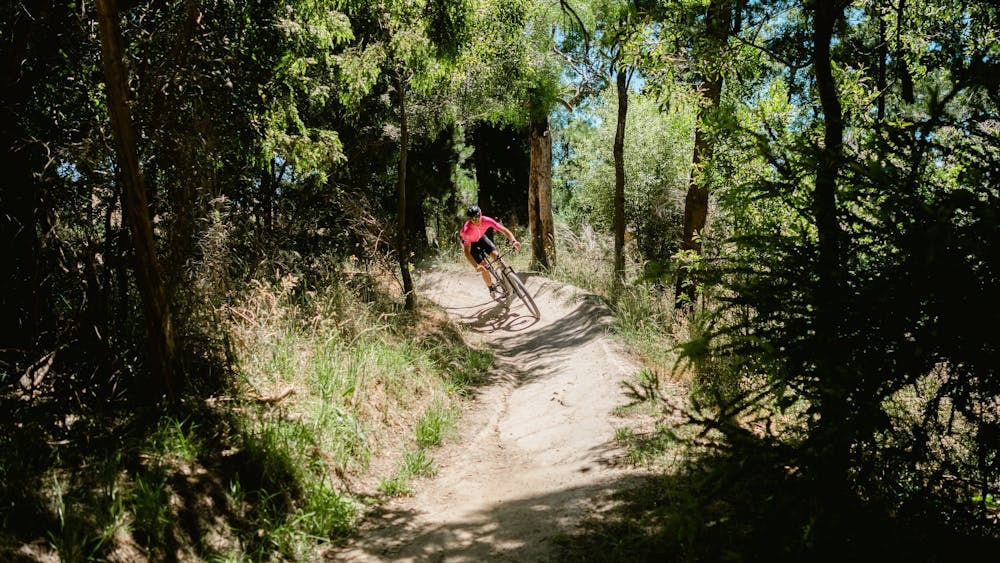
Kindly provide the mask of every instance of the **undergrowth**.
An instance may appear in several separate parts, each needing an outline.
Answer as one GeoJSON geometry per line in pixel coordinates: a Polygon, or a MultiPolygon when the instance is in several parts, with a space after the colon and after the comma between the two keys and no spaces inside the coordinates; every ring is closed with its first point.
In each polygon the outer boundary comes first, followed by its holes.
{"type": "MultiPolygon", "coordinates": [[[[674,310],[670,289],[635,275],[623,289],[613,288],[609,272],[611,247],[596,234],[560,233],[563,246],[554,276],[603,296],[614,314],[613,331],[634,354],[641,368],[623,385],[627,402],[617,409],[618,416],[645,419],[645,424],[622,426],[614,438],[625,453],[619,462],[649,471],[647,478],[623,487],[615,496],[617,507],[585,520],[580,532],[560,539],[561,559],[579,561],[879,561],[901,559],[920,561],[972,560],[976,553],[995,552],[998,544],[995,524],[1000,518],[997,502],[988,493],[973,493],[979,463],[993,458],[970,446],[972,437],[948,400],[938,402],[934,393],[918,385],[897,394],[885,406],[889,421],[872,443],[858,443],[852,453],[851,491],[831,502],[827,484],[805,456],[823,446],[805,441],[812,409],[789,389],[780,402],[770,398],[768,374],[746,371],[738,358],[716,353],[721,340],[710,343],[708,336],[721,318],[703,310],[703,302],[687,311],[674,310]],[[915,436],[932,445],[925,452],[910,448],[915,436]]],[[[921,383],[942,384],[948,377],[931,373],[921,383]]],[[[716,296],[701,297],[710,307],[716,296]]],[[[987,491],[996,484],[982,483],[981,490],[987,491]]]]}
{"type": "Polygon", "coordinates": [[[362,272],[309,282],[293,275],[254,283],[243,296],[229,301],[215,318],[226,319],[215,331],[227,335],[232,363],[227,387],[208,388],[193,379],[188,393],[166,408],[132,407],[106,414],[66,411],[42,398],[22,399],[16,430],[0,435],[0,559],[57,557],[65,561],[112,560],[311,560],[322,556],[325,546],[350,536],[362,512],[383,498],[409,490],[411,479],[434,475],[433,449],[454,434],[464,398],[474,386],[484,383],[494,357],[489,352],[471,347],[441,312],[426,304],[413,313],[401,313],[391,287],[362,272]]]}

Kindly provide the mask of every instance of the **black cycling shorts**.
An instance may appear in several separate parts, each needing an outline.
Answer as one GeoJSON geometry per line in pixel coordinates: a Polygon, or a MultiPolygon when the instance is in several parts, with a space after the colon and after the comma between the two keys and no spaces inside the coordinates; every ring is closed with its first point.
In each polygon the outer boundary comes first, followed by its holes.
{"type": "Polygon", "coordinates": [[[471,255],[478,264],[484,261],[486,257],[496,250],[496,246],[488,236],[485,235],[477,241],[471,244],[471,255]]]}

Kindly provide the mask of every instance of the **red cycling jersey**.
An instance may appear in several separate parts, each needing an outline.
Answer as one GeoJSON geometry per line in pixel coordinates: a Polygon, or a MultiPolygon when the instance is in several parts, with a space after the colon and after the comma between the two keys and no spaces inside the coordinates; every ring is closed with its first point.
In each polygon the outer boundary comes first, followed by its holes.
{"type": "Polygon", "coordinates": [[[480,224],[477,226],[470,220],[465,223],[460,232],[460,236],[464,245],[469,245],[481,239],[489,228],[497,229],[501,227],[499,223],[489,216],[482,215],[480,224]]]}

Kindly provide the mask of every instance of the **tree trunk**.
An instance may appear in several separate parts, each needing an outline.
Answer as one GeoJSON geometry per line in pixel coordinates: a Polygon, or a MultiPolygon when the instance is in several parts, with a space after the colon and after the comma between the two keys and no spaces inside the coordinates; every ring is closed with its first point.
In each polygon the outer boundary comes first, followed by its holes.
{"type": "Polygon", "coordinates": [[[429,252],[429,243],[427,235],[427,221],[424,211],[424,203],[427,198],[427,192],[412,179],[412,174],[408,174],[409,180],[407,188],[407,217],[406,221],[408,232],[407,248],[418,260],[429,252]]]}
{"type": "Polygon", "coordinates": [[[530,156],[529,191],[529,202],[528,206],[532,253],[531,268],[547,270],[556,264],[556,253],[554,243],[554,221],[552,211],[552,146],[549,128],[548,117],[544,115],[540,117],[532,116],[529,128],[530,156]]]}
{"type": "Polygon", "coordinates": [[[616,293],[623,287],[625,274],[624,246],[625,236],[625,215],[624,211],[625,191],[624,142],[628,107],[628,82],[627,69],[622,65],[617,70],[617,87],[618,105],[616,134],[613,149],[615,172],[614,215],[614,259],[613,286],[616,293]]]}
{"type": "MultiPolygon", "coordinates": [[[[721,69],[710,71],[700,88],[704,93],[704,99],[700,109],[695,134],[695,144],[689,186],[685,201],[684,221],[680,250],[691,251],[699,255],[703,252],[701,239],[707,222],[709,202],[709,191],[700,173],[701,169],[712,157],[713,147],[705,130],[706,118],[719,106],[723,84],[723,75],[721,69]]],[[[732,20],[732,0],[712,0],[706,16],[707,36],[714,45],[715,52],[711,55],[721,59],[721,49],[729,36],[732,20]]],[[[675,288],[676,302],[684,307],[694,303],[697,298],[697,287],[687,266],[679,267],[675,288]]]]}
{"type": "Polygon", "coordinates": [[[126,218],[131,232],[138,286],[143,303],[150,340],[152,370],[155,380],[157,394],[165,394],[169,398],[173,398],[175,347],[171,316],[158,262],[144,184],[139,162],[135,133],[131,119],[117,8],[114,0],[97,0],[97,4],[110,118],[115,140],[119,172],[127,203],[126,218]]]}
{"type": "MultiPolygon", "coordinates": [[[[843,115],[832,71],[830,47],[834,23],[841,15],[842,9],[835,7],[833,3],[817,2],[814,20],[814,64],[816,76],[816,83],[824,118],[824,142],[817,165],[817,173],[813,201],[819,244],[819,285],[827,291],[836,292],[839,285],[839,249],[841,236],[837,218],[836,185],[843,158],[843,115]]],[[[831,320],[837,316],[836,305],[823,298],[816,306],[833,308],[829,312],[831,320]]]]}
{"type": "Polygon", "coordinates": [[[411,311],[414,307],[415,297],[413,284],[409,269],[409,259],[407,225],[406,169],[408,145],[408,123],[406,109],[406,79],[401,69],[397,73],[397,89],[400,119],[400,156],[398,170],[398,180],[397,189],[398,199],[397,220],[398,224],[396,240],[397,253],[405,299],[404,310],[411,311]]]}
{"type": "MultiPolygon", "coordinates": [[[[834,520],[841,514],[840,504],[850,498],[849,476],[850,450],[857,424],[851,421],[853,416],[850,398],[853,385],[844,368],[839,325],[843,299],[840,268],[841,234],[837,219],[837,178],[843,163],[843,114],[832,70],[831,43],[835,24],[843,14],[843,8],[832,2],[815,2],[813,18],[814,69],[817,89],[823,114],[824,140],[817,163],[813,203],[818,239],[817,287],[815,294],[815,338],[824,345],[814,368],[819,379],[819,395],[816,407],[820,417],[813,436],[817,445],[815,464],[817,476],[826,497],[822,505],[828,518],[821,514],[817,524],[817,535],[837,534],[828,527],[837,525],[834,520]]],[[[831,542],[837,541],[832,536],[824,539],[831,542]]]]}

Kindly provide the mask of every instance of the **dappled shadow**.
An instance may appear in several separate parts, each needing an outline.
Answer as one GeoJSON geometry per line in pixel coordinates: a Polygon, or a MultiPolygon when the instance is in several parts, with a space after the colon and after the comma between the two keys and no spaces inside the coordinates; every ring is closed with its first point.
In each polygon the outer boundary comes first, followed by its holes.
{"type": "Polygon", "coordinates": [[[568,313],[559,318],[547,322],[526,333],[500,335],[495,337],[495,346],[504,356],[518,359],[518,363],[526,365],[532,377],[541,377],[558,368],[587,346],[604,337],[608,330],[609,322],[607,311],[601,304],[590,299],[583,299],[568,313]]]}
{"type": "Polygon", "coordinates": [[[499,502],[488,509],[470,513],[457,521],[424,523],[419,512],[413,509],[381,508],[368,517],[364,538],[355,538],[347,547],[353,552],[347,557],[339,548],[328,554],[327,561],[438,561],[461,562],[498,560],[513,561],[570,561],[570,557],[562,557],[557,546],[579,531],[578,524],[582,513],[604,512],[620,502],[614,499],[621,491],[639,489],[650,477],[642,475],[629,475],[591,485],[556,490],[539,495],[499,502]]]}
{"type": "Polygon", "coordinates": [[[210,560],[238,548],[251,549],[271,541],[258,535],[258,527],[249,516],[264,497],[271,509],[291,511],[291,496],[299,494],[292,470],[277,474],[264,453],[223,455],[232,448],[230,433],[235,424],[228,414],[201,407],[197,402],[173,404],[168,408],[133,404],[100,412],[68,413],[50,400],[21,406],[16,420],[7,420],[0,427],[0,493],[3,503],[0,507],[0,561],[47,560],[57,556],[63,560],[210,560]],[[199,443],[197,454],[187,460],[163,450],[161,433],[165,422],[174,421],[199,443]],[[101,535],[117,526],[115,518],[128,517],[128,534],[111,541],[101,535]],[[237,507],[232,498],[232,484],[240,481],[246,505],[237,507]],[[148,509],[162,510],[153,518],[148,509]],[[53,488],[60,490],[58,498],[54,498],[53,488]]]}
{"type": "Polygon", "coordinates": [[[568,313],[556,319],[551,320],[544,326],[532,332],[530,339],[514,337],[499,337],[497,343],[519,355],[529,353],[540,355],[577,347],[603,337],[607,332],[610,320],[609,314],[603,306],[591,299],[583,299],[568,313]]]}
{"type": "Polygon", "coordinates": [[[639,485],[613,494],[618,501],[611,512],[587,516],[575,533],[560,539],[560,560],[580,562],[649,562],[682,561],[786,562],[901,561],[930,562],[982,560],[983,554],[999,552],[1000,540],[992,529],[984,529],[984,536],[961,532],[954,522],[944,522],[933,513],[927,518],[908,518],[880,503],[885,499],[845,498],[834,507],[824,501],[830,497],[819,483],[789,469],[772,446],[763,442],[693,455],[682,464],[635,482],[639,485]]]}
{"type": "MultiPolygon", "coordinates": [[[[437,275],[424,272],[419,281],[420,291],[448,313],[456,324],[480,333],[487,334],[524,331],[539,323],[539,319],[530,314],[526,306],[515,297],[505,304],[498,303],[487,297],[486,288],[478,279],[448,272],[442,272],[437,275]]],[[[543,308],[542,317],[545,313],[543,308]]]]}
{"type": "Polygon", "coordinates": [[[492,300],[470,306],[456,307],[445,307],[446,311],[452,312],[456,316],[455,323],[481,333],[510,332],[516,332],[526,330],[537,323],[538,319],[532,316],[510,311],[512,307],[492,300]]]}

